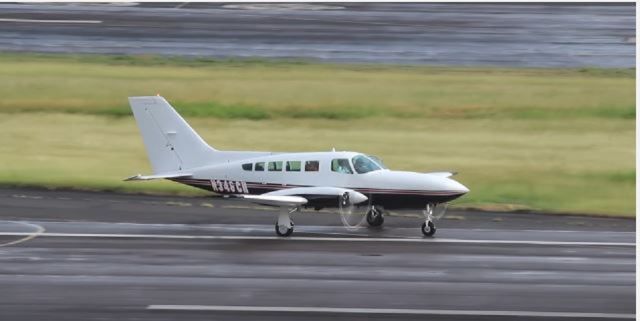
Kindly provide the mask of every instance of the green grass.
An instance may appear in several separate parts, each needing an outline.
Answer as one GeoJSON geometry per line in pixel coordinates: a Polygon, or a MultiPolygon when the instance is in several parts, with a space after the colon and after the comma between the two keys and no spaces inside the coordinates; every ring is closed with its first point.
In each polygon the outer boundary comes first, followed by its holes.
{"type": "Polygon", "coordinates": [[[230,119],[306,118],[321,119],[354,119],[374,117],[416,118],[555,119],[596,118],[631,119],[635,118],[634,69],[536,69],[462,68],[317,64],[300,62],[288,63],[273,61],[220,61],[209,59],[185,59],[148,56],[137,57],[123,56],[53,56],[0,54],[0,112],[51,111],[122,116],[130,114],[125,97],[136,95],[154,95],[159,93],[166,97],[188,116],[203,116],[230,119]]]}
{"type": "Polygon", "coordinates": [[[299,62],[192,59],[154,57],[16,55],[0,53],[0,128],[4,129],[0,141],[0,184],[199,194],[197,190],[169,182],[121,182],[122,178],[138,173],[150,173],[145,151],[126,102],[126,96],[163,94],[211,144],[220,149],[294,151],[346,149],[379,155],[393,169],[424,171],[453,169],[461,173],[456,178],[472,189],[457,205],[480,207],[522,208],[549,211],[635,216],[635,70],[611,69],[526,69],[345,65],[299,62]]]}
{"type": "MultiPolygon", "coordinates": [[[[392,169],[423,171],[454,169],[460,172],[456,178],[472,189],[468,195],[456,202],[460,205],[485,207],[507,204],[512,207],[551,211],[633,216],[635,203],[634,123],[626,120],[575,120],[570,123],[562,120],[478,120],[458,119],[446,121],[423,119],[418,120],[377,118],[350,121],[285,119],[279,120],[220,120],[213,118],[189,118],[192,124],[215,148],[242,150],[305,151],[329,150],[333,147],[380,155],[392,169]]],[[[133,119],[83,115],[29,113],[5,115],[0,120],[4,133],[0,139],[0,182],[6,184],[80,187],[126,191],[160,191],[176,193],[196,193],[195,189],[168,182],[122,182],[121,179],[137,173],[151,173],[143,146],[133,119]]]]}

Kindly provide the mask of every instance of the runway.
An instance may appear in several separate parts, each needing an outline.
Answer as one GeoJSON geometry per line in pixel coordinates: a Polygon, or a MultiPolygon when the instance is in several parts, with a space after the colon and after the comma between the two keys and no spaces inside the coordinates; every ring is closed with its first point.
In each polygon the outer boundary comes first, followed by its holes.
{"type": "Polygon", "coordinates": [[[0,188],[0,311],[1,320],[96,320],[100,319],[139,320],[370,320],[585,320],[635,319],[635,221],[623,219],[455,211],[438,223],[437,238],[420,238],[419,217],[388,216],[382,229],[347,230],[339,226],[340,218],[330,213],[304,212],[294,217],[297,229],[290,239],[274,238],[275,212],[217,198],[191,198],[0,188]]]}
{"type": "Polygon", "coordinates": [[[185,3],[99,4],[59,3],[18,4],[4,3],[0,5],[0,47],[2,51],[29,52],[131,54],[151,54],[227,58],[291,58],[338,62],[449,65],[479,65],[533,67],[612,67],[631,68],[635,66],[635,8],[633,3],[601,4],[534,3],[504,4],[476,3],[289,3],[271,4],[185,3]]]}

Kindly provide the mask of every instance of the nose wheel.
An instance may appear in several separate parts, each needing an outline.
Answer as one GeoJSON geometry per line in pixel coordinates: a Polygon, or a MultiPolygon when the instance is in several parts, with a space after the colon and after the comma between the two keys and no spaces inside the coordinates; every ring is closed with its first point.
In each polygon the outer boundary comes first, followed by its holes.
{"type": "Polygon", "coordinates": [[[427,204],[425,210],[423,210],[423,214],[425,215],[425,222],[421,225],[421,230],[424,236],[428,237],[432,237],[435,234],[436,230],[435,225],[433,222],[433,213],[435,206],[435,204],[427,204]]]}
{"type": "Polygon", "coordinates": [[[435,234],[436,230],[434,223],[430,221],[426,221],[428,222],[424,222],[421,227],[421,230],[424,236],[431,237],[435,234]]]}

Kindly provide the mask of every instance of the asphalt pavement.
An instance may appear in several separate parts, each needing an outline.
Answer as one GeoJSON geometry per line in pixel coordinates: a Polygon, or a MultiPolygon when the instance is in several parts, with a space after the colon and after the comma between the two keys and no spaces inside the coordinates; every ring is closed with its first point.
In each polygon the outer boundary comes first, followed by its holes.
{"type": "Polygon", "coordinates": [[[337,62],[418,64],[467,66],[484,65],[520,67],[611,67],[631,68],[635,66],[635,3],[361,3],[283,3],[277,4],[255,3],[126,3],[101,4],[73,3],[2,3],[0,7],[0,50],[19,52],[131,54],[152,54],[200,57],[233,58],[302,59],[337,62]]]}
{"type": "Polygon", "coordinates": [[[635,318],[635,222],[631,219],[600,218],[532,214],[453,211],[437,223],[439,228],[435,238],[422,238],[419,230],[420,218],[403,213],[387,216],[383,229],[344,229],[337,214],[308,211],[295,215],[296,230],[292,238],[276,238],[273,226],[277,211],[221,198],[200,197],[192,198],[4,188],[0,190],[0,319],[5,320],[301,320],[425,320],[603,320],[635,318]]]}

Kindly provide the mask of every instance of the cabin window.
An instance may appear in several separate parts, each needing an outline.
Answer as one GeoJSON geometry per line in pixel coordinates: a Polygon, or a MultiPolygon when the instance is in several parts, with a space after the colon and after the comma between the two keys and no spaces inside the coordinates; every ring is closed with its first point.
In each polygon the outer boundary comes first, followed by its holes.
{"type": "Polygon", "coordinates": [[[245,163],[247,164],[242,164],[242,166],[243,170],[247,171],[251,171],[252,169],[252,164],[250,163],[245,163]]]}
{"type": "Polygon", "coordinates": [[[287,161],[286,164],[286,171],[294,171],[298,172],[301,171],[301,162],[299,161],[287,161]]]}
{"type": "Polygon", "coordinates": [[[253,170],[258,171],[264,171],[264,162],[257,162],[259,163],[255,163],[255,169],[253,170]]]}
{"type": "Polygon", "coordinates": [[[268,165],[268,171],[282,171],[283,163],[282,161],[276,161],[274,162],[269,162],[268,165]]]}
{"type": "Polygon", "coordinates": [[[349,164],[349,160],[347,159],[333,159],[331,163],[331,170],[335,172],[348,174],[352,174],[353,172],[349,164]]]}
{"type": "Polygon", "coordinates": [[[319,161],[306,161],[305,164],[305,171],[308,172],[315,172],[319,171],[319,161]]]}

